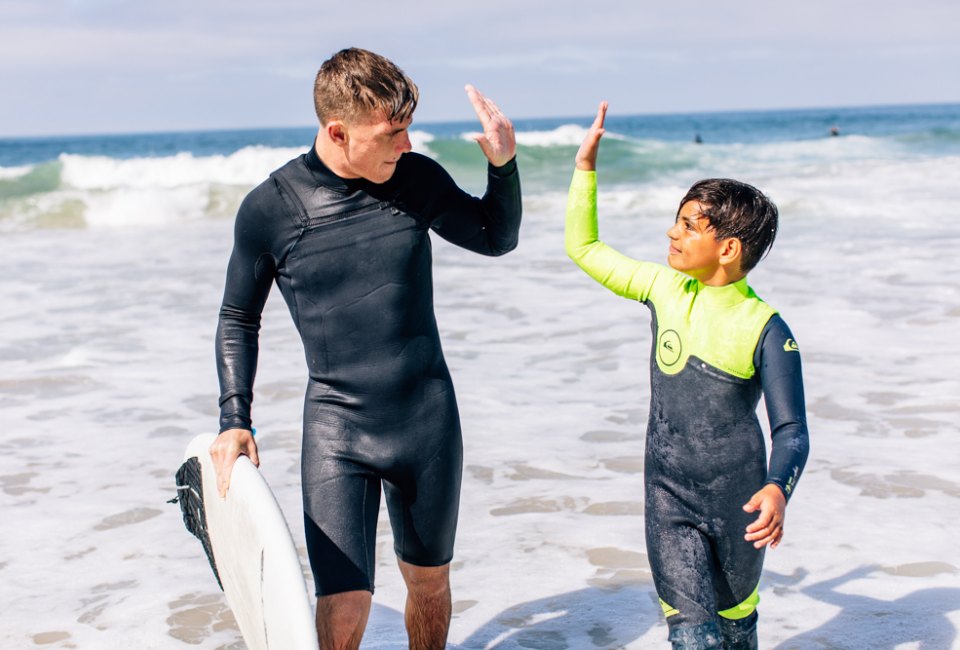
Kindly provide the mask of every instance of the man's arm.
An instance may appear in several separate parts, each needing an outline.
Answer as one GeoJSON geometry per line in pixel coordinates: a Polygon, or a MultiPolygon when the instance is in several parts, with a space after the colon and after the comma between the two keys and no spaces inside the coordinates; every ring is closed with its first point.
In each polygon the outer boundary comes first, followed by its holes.
{"type": "Polygon", "coordinates": [[[787,325],[779,315],[773,315],[762,333],[753,364],[759,373],[769,421],[772,441],[767,483],[743,508],[748,512],[760,510],[759,519],[748,527],[746,539],[758,547],[768,544],[775,548],[783,537],[783,518],[787,501],[792,495],[809,454],[809,439],[806,421],[801,365],[799,349],[787,325]]]}
{"type": "Polygon", "coordinates": [[[516,144],[513,126],[492,100],[484,96],[472,86],[468,85],[466,91],[484,131],[474,137],[488,161],[487,189],[483,197],[478,199],[461,190],[440,165],[426,163],[418,174],[417,184],[428,188],[429,197],[421,212],[430,220],[432,228],[444,239],[469,250],[491,256],[503,255],[517,246],[522,210],[520,182],[516,159],[516,144]]]}
{"type": "Polygon", "coordinates": [[[270,251],[271,233],[264,231],[264,225],[271,222],[262,216],[266,206],[265,187],[261,186],[247,197],[239,210],[234,231],[234,247],[229,261],[215,342],[217,367],[220,386],[220,434],[210,449],[218,477],[218,487],[222,497],[226,494],[233,465],[240,454],[247,455],[258,466],[257,448],[251,430],[251,406],[258,353],[258,340],[261,314],[272,284],[276,269],[275,259],[270,251]]]}
{"type": "Polygon", "coordinates": [[[411,176],[413,184],[423,191],[415,192],[421,198],[411,201],[411,206],[428,220],[432,229],[447,241],[471,251],[490,256],[498,256],[511,251],[517,246],[522,212],[520,184],[516,161],[511,160],[501,167],[488,166],[488,179],[486,192],[482,198],[474,197],[463,191],[440,165],[429,159],[420,156],[411,176]]]}

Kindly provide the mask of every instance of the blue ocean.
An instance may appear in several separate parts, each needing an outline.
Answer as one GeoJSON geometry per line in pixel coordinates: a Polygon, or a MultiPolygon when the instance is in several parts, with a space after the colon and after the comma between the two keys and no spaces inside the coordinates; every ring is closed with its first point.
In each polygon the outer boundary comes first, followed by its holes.
{"type": "MultiPolygon", "coordinates": [[[[304,128],[8,139],[0,139],[0,231],[53,227],[82,227],[106,223],[131,226],[186,218],[231,216],[243,194],[284,161],[311,146],[314,129],[304,128]]],[[[604,180],[619,186],[640,186],[703,176],[743,174],[753,177],[775,168],[786,174],[806,172],[819,163],[895,160],[910,162],[954,156],[960,152],[960,105],[909,106],[661,115],[618,115],[612,111],[607,123],[609,135],[604,144],[604,180]]],[[[562,189],[568,180],[570,161],[591,118],[522,119],[516,121],[524,182],[528,195],[562,189]]],[[[483,179],[483,159],[468,135],[478,127],[475,123],[414,123],[412,136],[415,148],[436,158],[466,187],[479,192],[483,179]]]]}
{"type": "MultiPolygon", "coordinates": [[[[0,464],[0,571],[5,619],[0,648],[235,649],[244,645],[198,542],[185,531],[174,497],[174,475],[190,438],[217,428],[218,390],[213,343],[237,208],[247,192],[276,168],[311,147],[314,128],[0,139],[0,464]]],[[[692,182],[707,177],[734,177],[762,188],[780,208],[780,229],[772,251],[749,276],[750,285],[787,321],[801,350],[812,455],[788,507],[784,543],[767,554],[760,589],[760,646],[795,649],[958,648],[960,621],[955,515],[960,497],[960,336],[960,104],[671,115],[621,115],[611,106],[598,162],[600,237],[629,256],[664,263],[678,202],[692,182]]],[[[667,631],[649,571],[643,525],[644,436],[649,402],[650,313],[645,307],[606,292],[566,258],[563,244],[564,210],[574,156],[593,115],[561,119],[515,120],[525,207],[519,247],[501,258],[485,258],[433,237],[435,305],[444,352],[455,383],[464,434],[464,471],[456,554],[451,569],[454,594],[450,649],[501,650],[664,647],[667,631]]],[[[302,346],[278,291],[272,292],[263,315],[253,414],[261,463],[304,559],[299,467],[300,433],[306,372],[302,346]]],[[[378,523],[375,603],[363,648],[406,648],[403,618],[405,591],[394,560],[386,510],[378,523]]],[[[466,190],[483,192],[486,163],[471,136],[478,123],[413,124],[413,149],[439,160],[466,190]]]]}

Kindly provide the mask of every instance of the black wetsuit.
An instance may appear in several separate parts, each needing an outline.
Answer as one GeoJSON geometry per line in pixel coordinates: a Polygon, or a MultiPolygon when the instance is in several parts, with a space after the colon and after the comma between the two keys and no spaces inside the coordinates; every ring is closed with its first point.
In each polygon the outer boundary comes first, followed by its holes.
{"type": "Polygon", "coordinates": [[[571,258],[597,281],[621,296],[643,302],[652,312],[651,398],[644,467],[646,544],[651,568],[675,647],[708,648],[720,643],[721,633],[728,648],[749,648],[755,639],[757,592],[764,553],[744,539],[745,528],[759,516],[741,509],[764,484],[776,484],[789,499],[806,461],[809,447],[799,349],[783,319],[754,293],[745,278],[726,286],[709,286],[665,266],[628,258],[598,240],[596,174],[577,170],[571,184],[567,210],[566,249],[571,258]],[[772,440],[769,467],[756,410],[762,392],[765,399],[772,440]]]}
{"type": "Polygon", "coordinates": [[[464,193],[435,161],[415,153],[403,154],[391,179],[384,184],[342,179],[328,170],[313,149],[283,166],[247,196],[238,213],[217,337],[217,353],[221,392],[221,430],[251,427],[250,407],[257,356],[260,315],[273,281],[279,286],[304,344],[309,376],[303,419],[302,478],[307,544],[318,596],[360,589],[373,590],[375,537],[381,481],[384,487],[398,556],[410,564],[438,567],[451,561],[457,519],[462,460],[462,440],[454,390],[442,352],[433,308],[431,230],[460,247],[495,257],[516,247],[521,216],[520,185],[515,161],[488,169],[488,188],[482,200],[464,193]]]}

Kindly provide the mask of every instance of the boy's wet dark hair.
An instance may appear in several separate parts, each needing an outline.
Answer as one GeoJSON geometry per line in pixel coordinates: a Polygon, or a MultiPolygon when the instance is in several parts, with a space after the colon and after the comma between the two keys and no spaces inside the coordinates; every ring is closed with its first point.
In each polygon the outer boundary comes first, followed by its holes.
{"type": "Polygon", "coordinates": [[[773,244],[778,228],[778,209],[770,199],[755,187],[732,179],[706,179],[697,182],[691,187],[681,201],[678,210],[689,201],[695,201],[701,204],[703,216],[707,218],[717,240],[732,237],[739,239],[742,245],[741,262],[741,271],[747,274],[763,257],[773,244]]]}

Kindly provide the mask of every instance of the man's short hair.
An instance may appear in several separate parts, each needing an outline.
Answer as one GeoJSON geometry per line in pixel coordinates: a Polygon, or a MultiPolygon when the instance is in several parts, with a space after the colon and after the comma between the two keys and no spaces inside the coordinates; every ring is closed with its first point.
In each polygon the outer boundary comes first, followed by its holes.
{"type": "Polygon", "coordinates": [[[353,118],[382,113],[391,121],[397,120],[402,121],[411,117],[418,103],[418,88],[402,70],[389,60],[372,52],[357,48],[350,48],[339,51],[322,64],[316,76],[314,88],[314,104],[321,126],[334,118],[348,121],[353,118]]]}
{"type": "Polygon", "coordinates": [[[732,179],[706,179],[697,182],[690,188],[680,203],[680,207],[693,200],[701,204],[703,216],[707,218],[717,240],[733,237],[739,239],[742,245],[741,262],[741,271],[746,274],[763,258],[773,244],[778,228],[778,209],[770,199],[755,187],[732,179]]]}

